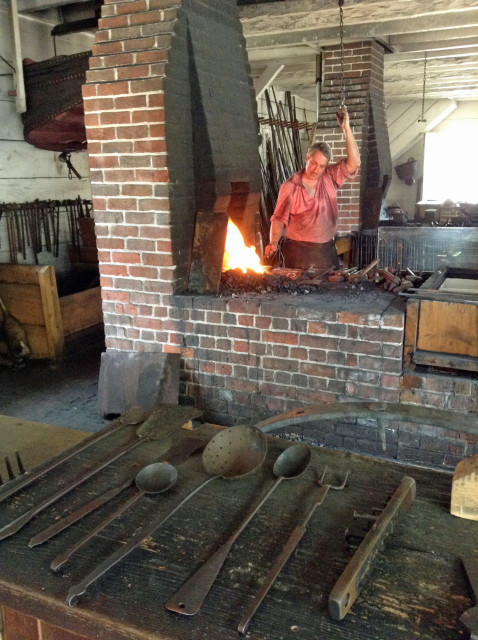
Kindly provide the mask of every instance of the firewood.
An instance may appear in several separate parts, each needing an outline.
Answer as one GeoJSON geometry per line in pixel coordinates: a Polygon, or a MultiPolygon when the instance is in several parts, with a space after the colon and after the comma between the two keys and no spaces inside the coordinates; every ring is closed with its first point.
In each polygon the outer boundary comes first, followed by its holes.
{"type": "Polygon", "coordinates": [[[362,276],[366,274],[374,268],[378,263],[378,258],[371,262],[366,266],[359,271],[354,275],[361,276],[362,276]]]}

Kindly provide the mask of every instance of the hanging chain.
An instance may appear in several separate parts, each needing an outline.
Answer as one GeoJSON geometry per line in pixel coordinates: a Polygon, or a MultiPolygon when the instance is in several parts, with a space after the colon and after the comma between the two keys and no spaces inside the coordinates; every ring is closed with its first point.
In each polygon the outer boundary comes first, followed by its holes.
{"type": "Polygon", "coordinates": [[[339,23],[340,27],[340,53],[341,57],[340,66],[341,70],[340,97],[340,109],[346,109],[345,100],[345,83],[344,60],[344,55],[343,32],[344,28],[343,21],[343,8],[344,0],[338,0],[339,7],[340,21],[339,23]]]}
{"type": "Polygon", "coordinates": [[[426,84],[426,80],[427,58],[427,52],[425,52],[424,57],[423,79],[422,100],[422,109],[420,119],[419,117],[418,122],[426,122],[425,113],[425,100],[426,84]]]}

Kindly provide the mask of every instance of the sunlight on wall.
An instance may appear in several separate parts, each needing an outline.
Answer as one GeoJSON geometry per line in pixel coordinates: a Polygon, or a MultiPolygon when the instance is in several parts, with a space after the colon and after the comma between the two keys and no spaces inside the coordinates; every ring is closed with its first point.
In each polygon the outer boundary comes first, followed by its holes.
{"type": "Polygon", "coordinates": [[[443,202],[448,199],[455,203],[478,203],[478,181],[476,177],[476,151],[478,143],[478,124],[469,121],[455,122],[453,127],[445,132],[426,133],[425,144],[424,161],[423,200],[443,202]]]}

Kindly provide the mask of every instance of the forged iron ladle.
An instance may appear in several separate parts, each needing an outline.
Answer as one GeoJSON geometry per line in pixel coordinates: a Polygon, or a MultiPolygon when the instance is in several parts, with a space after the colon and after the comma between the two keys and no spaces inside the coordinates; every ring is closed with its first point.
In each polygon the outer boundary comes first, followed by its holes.
{"type": "Polygon", "coordinates": [[[156,494],[165,492],[169,489],[176,483],[178,475],[176,467],[166,462],[157,462],[149,465],[140,470],[136,476],[134,482],[139,491],[136,493],[97,526],[64,552],[55,557],[49,567],[54,571],[56,571],[65,564],[70,557],[82,546],[135,503],[143,496],[147,494],[156,494]]]}
{"type": "Polygon", "coordinates": [[[297,444],[287,448],[278,456],[273,467],[273,473],[276,479],[272,486],[229,538],[182,586],[165,605],[166,609],[185,615],[193,615],[198,612],[210,590],[218,574],[222,567],[231,548],[236,540],[269,497],[284,479],[292,479],[302,474],[310,464],[311,456],[311,450],[307,444],[297,444]]]}
{"type": "Polygon", "coordinates": [[[146,538],[151,535],[163,524],[182,506],[206,485],[218,478],[237,478],[251,473],[261,465],[266,455],[267,449],[267,438],[265,434],[253,426],[237,426],[220,430],[209,442],[203,451],[202,460],[205,471],[211,476],[195,488],[184,498],[164,517],[158,521],[154,519],[144,527],[128,542],[107,558],[81,581],[70,588],[67,595],[66,601],[70,606],[74,604],[78,596],[83,594],[89,586],[132,551],[146,538]]]}

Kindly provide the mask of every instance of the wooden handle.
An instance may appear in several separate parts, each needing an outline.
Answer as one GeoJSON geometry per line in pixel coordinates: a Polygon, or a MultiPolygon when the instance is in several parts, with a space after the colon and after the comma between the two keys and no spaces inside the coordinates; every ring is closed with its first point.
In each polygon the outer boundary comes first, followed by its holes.
{"type": "Polygon", "coordinates": [[[393,521],[398,515],[402,509],[408,508],[415,498],[416,490],[415,480],[405,475],[398,488],[379,517],[374,523],[330,593],[328,604],[329,613],[334,620],[339,620],[343,619],[357,598],[361,584],[381,544],[390,531],[393,521]]]}

